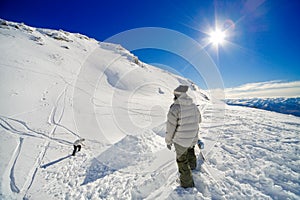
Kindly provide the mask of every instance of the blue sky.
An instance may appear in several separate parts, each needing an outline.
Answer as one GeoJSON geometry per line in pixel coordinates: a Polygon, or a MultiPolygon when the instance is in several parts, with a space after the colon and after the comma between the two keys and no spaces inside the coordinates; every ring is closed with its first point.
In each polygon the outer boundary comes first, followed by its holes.
{"type": "MultiPolygon", "coordinates": [[[[61,29],[72,32],[78,32],[101,41],[123,31],[135,28],[146,27],[162,27],[178,31],[202,43],[207,36],[205,32],[214,27],[217,22],[222,25],[228,21],[234,22],[229,35],[225,38],[226,42],[217,49],[212,45],[207,46],[206,50],[218,66],[226,88],[234,88],[249,83],[263,82],[267,83],[280,82],[288,83],[300,81],[299,51],[300,43],[300,14],[298,14],[300,7],[300,2],[296,0],[285,1],[281,0],[238,0],[234,1],[218,0],[171,0],[119,1],[115,0],[99,1],[72,1],[44,0],[38,1],[30,0],[24,1],[2,0],[0,6],[0,18],[7,20],[24,23],[31,26],[55,29],[61,29]]],[[[185,60],[171,53],[152,49],[146,49],[133,52],[143,61],[149,63],[158,63],[172,68],[179,73],[191,79],[199,85],[205,87],[201,78],[185,60]]]]}

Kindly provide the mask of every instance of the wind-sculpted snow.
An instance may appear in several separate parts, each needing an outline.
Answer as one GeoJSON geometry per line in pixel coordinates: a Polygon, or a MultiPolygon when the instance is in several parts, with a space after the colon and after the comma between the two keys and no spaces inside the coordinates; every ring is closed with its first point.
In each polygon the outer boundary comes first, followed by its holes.
{"type": "Polygon", "coordinates": [[[189,80],[145,64],[119,45],[98,42],[83,35],[52,30],[38,29],[21,24],[0,20],[0,150],[0,199],[7,199],[300,199],[300,149],[300,121],[298,117],[243,107],[212,104],[206,92],[200,89],[189,80]],[[204,162],[196,147],[198,167],[193,173],[196,188],[184,189],[177,185],[178,173],[174,149],[168,150],[164,142],[166,114],[172,101],[174,88],[182,83],[189,84],[190,94],[201,110],[203,120],[200,130],[200,136],[205,143],[204,162]],[[85,145],[75,156],[71,156],[74,141],[81,137],[86,138],[85,145]]]}
{"type": "MultiPolygon", "coordinates": [[[[140,165],[140,167],[150,160],[154,158],[154,153],[160,150],[164,147],[163,139],[155,134],[151,131],[146,131],[140,135],[134,136],[129,135],[123,138],[122,140],[110,147],[93,160],[87,172],[87,175],[85,179],[83,184],[96,181],[98,179],[108,175],[116,171],[125,173],[129,173],[128,168],[140,165]],[[99,176],[96,172],[100,172],[99,176]],[[146,140],[148,142],[142,142],[146,140]]],[[[136,171],[136,173],[142,173],[137,171],[136,171]]]]}

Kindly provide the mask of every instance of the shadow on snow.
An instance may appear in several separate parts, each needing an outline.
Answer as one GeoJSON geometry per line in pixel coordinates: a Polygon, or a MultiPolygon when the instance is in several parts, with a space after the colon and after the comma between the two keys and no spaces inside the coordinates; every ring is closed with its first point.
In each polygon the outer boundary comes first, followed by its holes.
{"type": "Polygon", "coordinates": [[[44,169],[50,166],[60,162],[72,156],[70,155],[65,156],[63,157],[48,163],[41,166],[41,168],[45,168],[44,169]]]}

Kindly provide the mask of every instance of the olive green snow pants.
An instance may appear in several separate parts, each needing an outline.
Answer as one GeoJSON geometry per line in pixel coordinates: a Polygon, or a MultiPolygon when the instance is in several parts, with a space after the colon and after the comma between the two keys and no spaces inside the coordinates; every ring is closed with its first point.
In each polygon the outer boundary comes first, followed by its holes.
{"type": "Polygon", "coordinates": [[[196,158],[194,150],[194,147],[189,148],[183,147],[177,144],[174,144],[176,153],[176,159],[180,176],[180,182],[181,186],[185,188],[190,187],[194,187],[194,183],[192,175],[192,170],[196,168],[196,158]]]}

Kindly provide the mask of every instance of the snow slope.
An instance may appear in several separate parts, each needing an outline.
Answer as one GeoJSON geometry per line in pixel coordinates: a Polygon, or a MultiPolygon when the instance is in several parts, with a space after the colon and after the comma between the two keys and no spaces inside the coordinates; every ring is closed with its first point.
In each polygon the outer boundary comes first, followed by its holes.
{"type": "Polygon", "coordinates": [[[186,79],[140,62],[129,52],[118,45],[102,43],[79,34],[30,27],[25,25],[1,20],[0,25],[0,106],[0,199],[7,199],[300,199],[300,170],[299,143],[300,121],[297,117],[248,108],[216,105],[209,101],[206,93],[186,79]],[[198,157],[198,168],[192,173],[197,187],[190,189],[181,189],[176,182],[178,176],[174,150],[170,151],[165,147],[164,138],[166,114],[172,101],[172,90],[180,84],[190,85],[190,94],[199,105],[203,115],[200,135],[205,143],[204,154],[207,162],[198,157]],[[86,138],[86,143],[82,150],[74,157],[69,156],[72,151],[72,142],[80,137],[86,138]]]}

